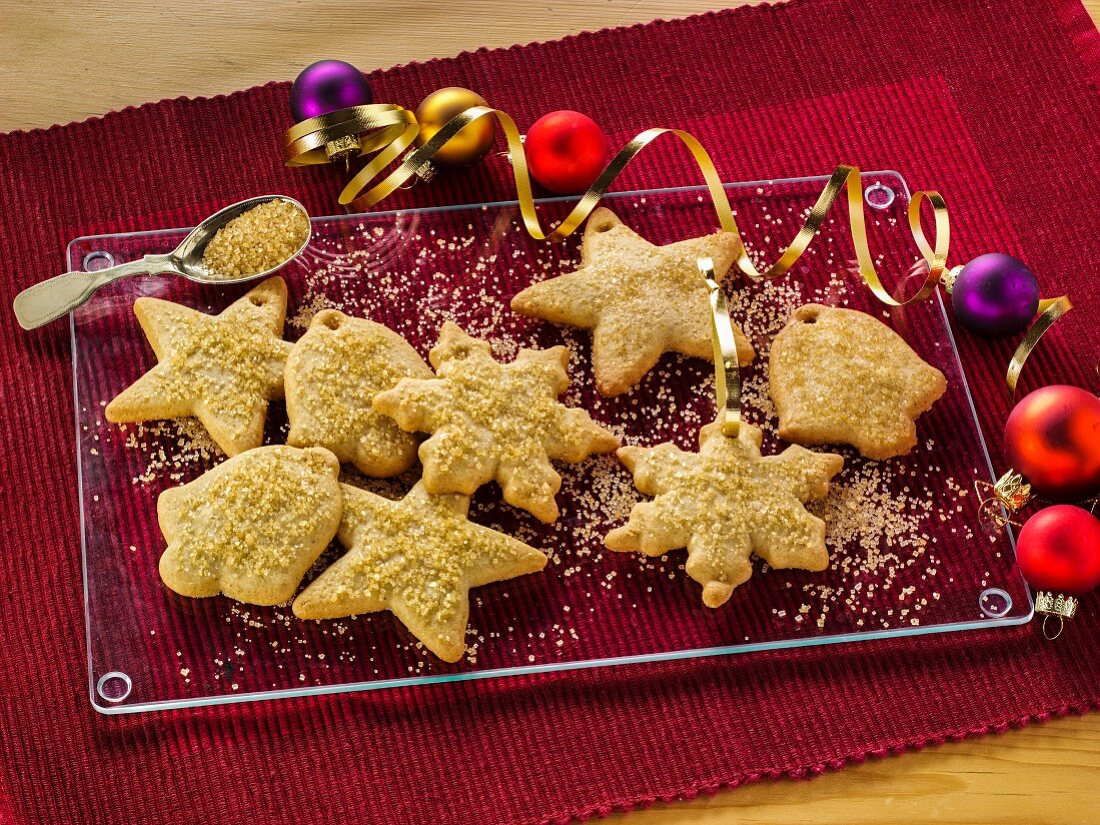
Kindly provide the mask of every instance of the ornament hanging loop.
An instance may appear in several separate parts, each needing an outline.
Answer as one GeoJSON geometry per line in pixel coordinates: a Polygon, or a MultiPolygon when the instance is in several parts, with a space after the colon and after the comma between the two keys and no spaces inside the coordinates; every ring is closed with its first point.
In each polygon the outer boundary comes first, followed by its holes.
{"type": "Polygon", "coordinates": [[[1044,637],[1049,641],[1054,641],[1060,636],[1064,628],[1064,621],[1061,616],[1045,615],[1042,624],[1042,632],[1044,637]],[[1057,623],[1055,631],[1051,632],[1048,627],[1048,623],[1051,619],[1055,619],[1057,623]]]}
{"type": "Polygon", "coordinates": [[[1010,470],[1003,475],[993,484],[978,479],[973,483],[980,500],[979,521],[984,533],[993,534],[1010,524],[1020,526],[1017,522],[1012,521],[1011,516],[1030,499],[1031,485],[1024,482],[1020,474],[1010,470]]]}
{"type": "Polygon", "coordinates": [[[1041,590],[1036,593],[1035,604],[1035,612],[1043,616],[1042,631],[1045,638],[1052,641],[1058,638],[1064,629],[1065,623],[1073,618],[1077,610],[1078,600],[1073,596],[1041,590]],[[1056,628],[1053,621],[1057,621],[1056,628]]]}

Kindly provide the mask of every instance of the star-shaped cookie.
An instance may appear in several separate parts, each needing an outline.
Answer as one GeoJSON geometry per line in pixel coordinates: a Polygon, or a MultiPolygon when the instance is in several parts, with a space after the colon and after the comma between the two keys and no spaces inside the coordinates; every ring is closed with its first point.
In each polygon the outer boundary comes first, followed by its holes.
{"type": "Polygon", "coordinates": [[[268,401],[283,396],[283,372],[291,345],[281,339],[287,304],[287,288],[281,277],[267,279],[215,317],[166,300],[144,297],[136,299],[133,310],[159,362],[107,405],[105,412],[107,420],[118,423],[197,416],[217,444],[229,457],[261,444],[268,401]]]}
{"type": "Polygon", "coordinates": [[[468,589],[541,570],[548,560],[544,554],[518,540],[467,520],[469,499],[462,495],[431,495],[420,482],[401,501],[393,501],[352,486],[344,486],[345,507],[337,538],[349,551],[327,569],[297,597],[293,605],[294,614],[303,619],[325,619],[389,610],[431,651],[445,661],[456,662],[463,656],[469,609],[468,589]]]}
{"type": "Polygon", "coordinates": [[[501,485],[506,502],[530,512],[545,523],[553,522],[560,515],[555,499],[562,482],[550,459],[576,463],[593,453],[607,452],[619,446],[618,438],[594,422],[585,410],[566,407],[556,400],[568,386],[568,350],[560,345],[547,350],[522,349],[513,363],[503,364],[494,359],[488,342],[470,337],[451,321],[443,324],[438,342],[428,356],[439,377],[427,380],[405,378],[393,389],[376,394],[373,408],[394,418],[404,430],[432,433],[419,447],[425,488],[430,492],[473,494],[480,486],[495,479],[501,485]]]}
{"type": "Polygon", "coordinates": [[[305,573],[332,540],[340,520],[343,499],[338,479],[339,463],[329,451],[319,448],[301,449],[280,445],[252,449],[227,460],[188,484],[162,492],[157,502],[158,520],[168,546],[159,561],[160,577],[171,590],[188,597],[206,597],[222,593],[241,602],[270,606],[290,600],[305,573]]]}
{"type": "Polygon", "coordinates": [[[770,393],[779,414],[779,436],[785,440],[805,445],[845,443],[855,446],[865,457],[881,460],[908,453],[917,443],[915,418],[929,409],[946,391],[947,381],[941,372],[923,361],[896,332],[870,315],[854,310],[810,304],[798,308],[772,343],[769,359],[770,393]]]}
{"type": "Polygon", "coordinates": [[[419,438],[400,429],[392,419],[377,412],[370,406],[375,393],[394,387],[402,377],[432,378],[433,372],[404,338],[383,325],[330,309],[317,313],[306,332],[294,346],[287,361],[285,376],[286,407],[290,426],[287,442],[295,446],[322,446],[332,451],[342,462],[351,462],[367,476],[384,477],[401,473],[414,464],[419,438]]]}
{"type": "Polygon", "coordinates": [[[793,445],[777,456],[760,456],[761,430],[743,422],[737,439],[724,436],[718,423],[702,428],[699,453],[688,453],[667,442],[652,448],[622,447],[617,454],[633,473],[638,490],[655,500],[634,505],[627,524],[608,533],[605,546],[616,551],[637,551],[652,557],[686,546],[688,553],[686,572],[703,586],[703,604],[714,608],[726,603],[735,588],[751,577],[753,552],[773,567],[823,571],[828,565],[824,522],[804,509],[803,502],[826,496],[831,478],[842,469],[843,459],[840,455],[815,453],[793,445]]]}
{"type": "MultiPolygon", "coordinates": [[[[723,280],[737,257],[738,242],[732,233],[715,233],[658,247],[640,236],[608,209],[600,207],[590,215],[582,239],[580,269],[527,287],[513,298],[510,308],[522,314],[593,331],[593,364],[598,391],[607,397],[624,393],[640,381],[667,350],[713,361],[712,322],[707,287],[696,262],[700,257],[712,258],[716,279],[723,280]]],[[[739,364],[746,365],[754,358],[754,350],[741,329],[734,325],[739,364]]]]}

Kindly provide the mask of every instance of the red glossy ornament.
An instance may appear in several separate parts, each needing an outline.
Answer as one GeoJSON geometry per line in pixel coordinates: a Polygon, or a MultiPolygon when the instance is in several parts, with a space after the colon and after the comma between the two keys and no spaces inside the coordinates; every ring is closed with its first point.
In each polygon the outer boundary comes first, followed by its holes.
{"type": "Polygon", "coordinates": [[[576,111],[563,110],[549,113],[535,122],[527,132],[524,141],[524,150],[532,177],[545,188],[557,194],[576,194],[584,191],[593,183],[605,166],[609,150],[608,139],[600,127],[589,117],[576,111]]]}
{"type": "Polygon", "coordinates": [[[1080,596],[1100,585],[1100,520],[1083,508],[1063,504],[1045,508],[1030,518],[1020,530],[1017,545],[1017,561],[1028,583],[1037,590],[1080,596]]]}
{"type": "Polygon", "coordinates": [[[1081,388],[1064,385],[1051,385],[1034,391],[1021,400],[1012,411],[1005,425],[1004,436],[1005,459],[1012,468],[1023,475],[1036,493],[1048,500],[1062,502],[1084,500],[1100,493],[1100,399],[1081,388]]]}

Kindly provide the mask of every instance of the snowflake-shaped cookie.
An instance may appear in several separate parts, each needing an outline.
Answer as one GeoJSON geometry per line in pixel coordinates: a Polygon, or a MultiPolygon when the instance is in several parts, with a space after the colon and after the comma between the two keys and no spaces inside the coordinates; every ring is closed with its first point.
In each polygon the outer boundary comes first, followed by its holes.
{"type": "Polygon", "coordinates": [[[635,505],[625,526],[612,530],[605,539],[607,548],[618,551],[636,551],[654,557],[685,546],[688,550],[686,572],[703,586],[703,603],[712,608],[726,603],[735,588],[751,577],[753,552],[775,568],[795,568],[820,571],[828,565],[824,522],[807,511],[802,503],[826,496],[831,478],[844,466],[840,455],[815,453],[795,445],[776,456],[760,456],[762,433],[757,427],[742,423],[738,438],[724,437],[718,424],[710,424],[701,430],[699,453],[688,453],[667,442],[652,448],[622,447],[617,454],[633,473],[638,491],[656,498],[635,505]]]}
{"type": "Polygon", "coordinates": [[[472,494],[482,485],[496,479],[507,502],[549,523],[560,515],[555,498],[562,480],[551,464],[552,459],[575,463],[594,453],[611,451],[619,445],[618,438],[594,422],[585,410],[566,407],[556,400],[568,386],[568,350],[561,345],[547,350],[522,349],[513,363],[503,364],[494,359],[488,342],[470,337],[451,321],[443,324],[438,342],[428,356],[439,377],[427,380],[405,378],[393,389],[376,394],[373,408],[394,418],[404,430],[432,433],[418,448],[427,492],[472,494]]]}

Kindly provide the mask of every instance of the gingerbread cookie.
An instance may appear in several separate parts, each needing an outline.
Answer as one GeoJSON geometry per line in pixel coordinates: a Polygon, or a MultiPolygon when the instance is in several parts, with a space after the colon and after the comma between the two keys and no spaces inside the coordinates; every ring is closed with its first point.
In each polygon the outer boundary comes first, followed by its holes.
{"type": "Polygon", "coordinates": [[[686,546],[688,553],[686,572],[703,586],[703,604],[714,608],[726,603],[735,588],[752,576],[751,554],[755,553],[774,568],[795,568],[821,572],[828,564],[824,522],[804,509],[803,502],[826,496],[831,478],[843,468],[840,455],[815,453],[793,445],[777,456],[760,456],[761,430],[742,422],[738,438],[725,437],[716,422],[701,429],[699,453],[688,453],[667,442],[653,448],[623,447],[616,454],[633,473],[638,491],[656,498],[634,505],[626,525],[607,534],[605,546],[614,551],[637,551],[651,557],[686,546]]]}
{"type": "MultiPolygon", "coordinates": [[[[724,279],[737,256],[738,240],[730,233],[717,233],[657,247],[640,236],[608,209],[600,207],[589,217],[581,245],[581,266],[578,270],[529,286],[514,297],[510,305],[515,312],[593,331],[593,363],[598,391],[607,397],[624,393],[638,383],[665,352],[670,351],[714,361],[708,291],[696,261],[702,257],[712,258],[717,281],[724,279]]],[[[739,364],[746,365],[754,358],[753,348],[742,331],[734,325],[739,364]]]]}
{"type": "Polygon", "coordinates": [[[419,438],[400,429],[392,419],[373,410],[371,403],[377,392],[394,387],[402,377],[432,378],[432,370],[401,336],[380,324],[330,309],[317,313],[305,335],[294,345],[286,364],[285,381],[287,412],[290,425],[288,444],[301,447],[315,445],[330,449],[342,462],[351,462],[367,476],[384,477],[399,474],[414,464],[419,438]]]}
{"type": "Polygon", "coordinates": [[[786,440],[805,445],[844,443],[853,445],[867,458],[884,459],[908,453],[917,444],[915,419],[930,408],[946,391],[947,381],[941,372],[923,361],[894,331],[870,315],[853,310],[809,304],[797,309],[773,341],[769,359],[770,393],[779,414],[779,435],[786,440]]]}
{"type": "Polygon", "coordinates": [[[319,448],[301,449],[280,445],[250,450],[227,460],[188,484],[162,492],[157,502],[158,520],[168,546],[158,562],[161,579],[171,590],[188,597],[207,597],[221,593],[240,602],[270,606],[290,600],[305,573],[332,540],[340,520],[343,500],[338,478],[339,463],[329,451],[319,448]]]}
{"type": "Polygon", "coordinates": [[[562,345],[546,350],[522,349],[514,362],[505,365],[494,360],[489,343],[469,336],[450,321],[441,328],[439,340],[428,356],[439,377],[428,380],[405,378],[394,389],[376,394],[373,408],[394,418],[405,431],[432,433],[419,447],[425,488],[430,492],[472,494],[480,486],[495,479],[502,488],[505,500],[549,523],[557,519],[559,512],[555,499],[562,482],[550,459],[576,463],[593,453],[612,451],[619,445],[617,437],[595,423],[585,410],[565,407],[556,400],[568,386],[568,351],[562,345]]]}
{"type": "Polygon", "coordinates": [[[269,400],[283,397],[283,371],[291,345],[281,339],[287,304],[287,287],[279,276],[264,281],[215,317],[166,300],[144,297],[136,299],[133,310],[159,362],[108,404],[104,413],[109,421],[118,423],[197,416],[219,447],[230,457],[261,444],[269,400]]]}
{"type": "Polygon", "coordinates": [[[401,501],[393,501],[355,487],[344,486],[345,507],[337,538],[349,551],[327,569],[298,596],[293,605],[294,614],[303,619],[325,619],[389,610],[430,650],[444,661],[456,662],[464,655],[469,606],[468,589],[543,569],[547,560],[544,554],[518,540],[467,520],[469,498],[461,495],[431,495],[420,482],[401,501]]]}

